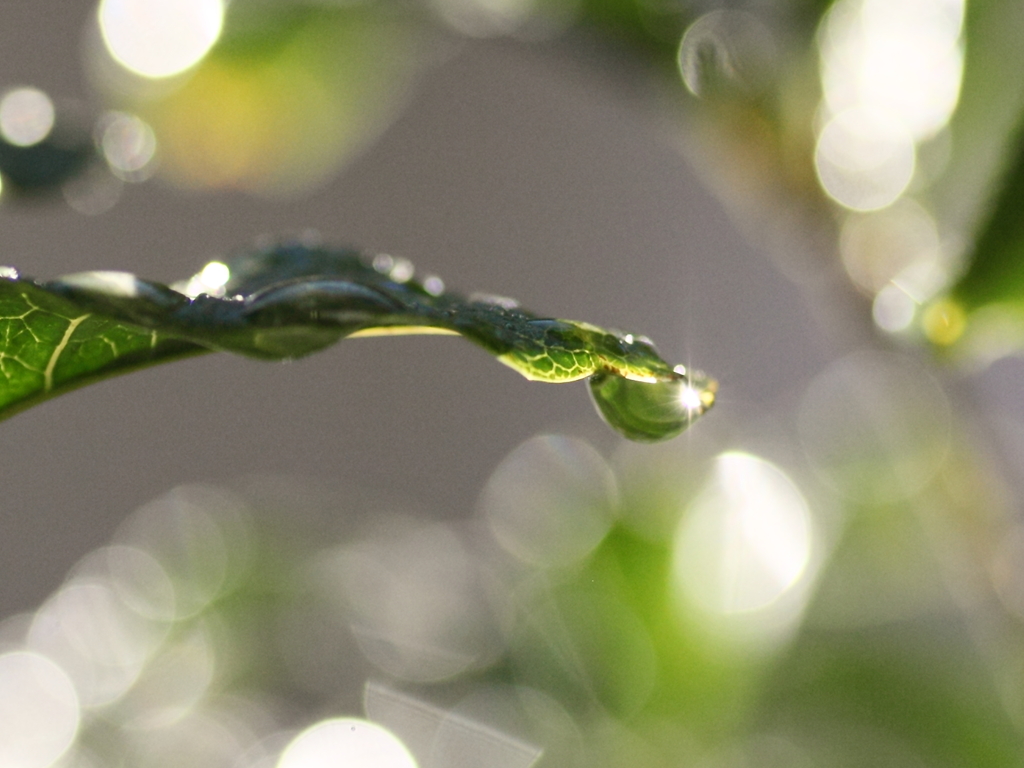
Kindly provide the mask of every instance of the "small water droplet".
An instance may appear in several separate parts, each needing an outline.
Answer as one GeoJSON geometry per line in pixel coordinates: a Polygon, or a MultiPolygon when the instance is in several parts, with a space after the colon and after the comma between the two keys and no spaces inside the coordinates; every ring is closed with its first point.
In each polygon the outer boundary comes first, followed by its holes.
{"type": "Polygon", "coordinates": [[[8,266],[0,266],[0,278],[14,280],[18,280],[19,274],[16,268],[8,266]]]}
{"type": "Polygon", "coordinates": [[[372,263],[373,268],[378,272],[382,274],[389,274],[394,266],[394,259],[390,254],[382,253],[374,256],[372,263]]]}
{"type": "Polygon", "coordinates": [[[64,285],[109,296],[126,297],[133,297],[138,296],[140,292],[138,279],[131,273],[120,271],[108,271],[98,270],[76,273],[62,276],[58,281],[64,285]]]}
{"type": "Polygon", "coordinates": [[[652,383],[631,380],[612,374],[596,374],[589,379],[591,396],[600,415],[609,425],[628,439],[641,442],[653,442],[669,439],[678,435],[714,404],[717,382],[699,373],[692,373],[672,380],[652,383]]]}
{"type": "Polygon", "coordinates": [[[508,310],[519,308],[519,303],[515,299],[495,294],[475,292],[469,295],[468,300],[474,303],[482,303],[508,310]]]}

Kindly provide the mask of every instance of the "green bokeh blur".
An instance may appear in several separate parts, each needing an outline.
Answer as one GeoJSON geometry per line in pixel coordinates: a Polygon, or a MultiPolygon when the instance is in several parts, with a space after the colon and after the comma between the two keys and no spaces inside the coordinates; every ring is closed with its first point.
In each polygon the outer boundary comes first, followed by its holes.
{"type": "MultiPolygon", "coordinates": [[[[85,765],[271,765],[291,734],[321,717],[369,712],[367,682],[381,683],[423,703],[424,728],[436,736],[459,715],[461,748],[494,768],[514,764],[480,746],[496,731],[543,749],[539,767],[992,768],[1024,764],[1024,540],[1018,493],[948,359],[987,360],[1019,349],[1024,336],[1023,156],[1018,136],[1022,99],[1021,14],[1014,4],[977,0],[966,5],[962,92],[948,125],[916,146],[919,171],[906,193],[948,251],[944,280],[913,299],[906,324],[884,319],[883,290],[906,287],[898,274],[851,268],[843,245],[872,212],[847,210],[823,191],[813,163],[822,95],[818,41],[829,2],[734,3],[736,40],[710,38],[695,55],[700,99],[685,89],[677,61],[680,41],[710,7],[624,0],[526,4],[234,2],[222,40],[193,71],[170,84],[152,85],[96,74],[110,106],[143,116],[158,136],[162,178],[187,189],[234,188],[269,195],[297,194],[323,182],[385,127],[433,56],[464,34],[601,42],[610,61],[630,61],[644,71],[677,140],[738,218],[807,292],[808,303],[846,329],[852,351],[802,387],[793,404],[779,409],[774,439],[729,418],[727,397],[678,441],[656,446],[625,445],[604,454],[575,436],[539,435],[507,456],[482,490],[477,517],[454,523],[426,522],[345,494],[260,483],[178,489],[135,514],[108,548],[94,554],[28,623],[6,626],[3,647],[29,647],[62,665],[77,688],[83,718],[69,758],[85,765]],[[107,609],[82,610],[84,588],[104,591],[107,609]],[[122,657],[107,653],[103,638],[116,637],[122,657]]],[[[0,145],[0,170],[18,186],[20,161],[0,145]]],[[[417,753],[423,768],[442,758],[417,753]]]]}

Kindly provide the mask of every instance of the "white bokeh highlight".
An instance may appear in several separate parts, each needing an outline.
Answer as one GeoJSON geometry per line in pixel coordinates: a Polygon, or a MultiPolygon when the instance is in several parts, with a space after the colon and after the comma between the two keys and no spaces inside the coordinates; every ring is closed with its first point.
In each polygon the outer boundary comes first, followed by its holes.
{"type": "Polygon", "coordinates": [[[815,163],[823,190],[840,205],[857,211],[876,210],[891,204],[906,191],[914,175],[916,145],[935,136],[948,122],[958,101],[963,69],[962,25],[964,8],[962,0],[838,0],[826,15],[819,29],[820,71],[823,93],[815,163]]]}
{"type": "Polygon", "coordinates": [[[27,651],[17,651],[0,655],[0,765],[4,768],[47,768],[59,760],[74,742],[80,722],[80,709],[74,686],[62,668],[44,655],[27,651]]]}
{"type": "Polygon", "coordinates": [[[30,87],[22,87],[7,92],[0,100],[0,133],[4,140],[13,145],[25,147],[35,145],[42,141],[51,133],[55,120],[55,109],[52,101],[48,95],[38,89],[30,87]]]}
{"type": "Polygon", "coordinates": [[[179,74],[197,64],[207,54],[219,37],[222,29],[225,9],[223,0],[101,0],[98,11],[99,26],[104,43],[112,58],[131,72],[147,78],[163,78],[179,74]]]}
{"type": "Polygon", "coordinates": [[[300,733],[284,750],[277,764],[277,768],[417,768],[417,763],[401,741],[385,728],[363,719],[353,718],[339,718],[322,721],[300,733]]]}
{"type": "Polygon", "coordinates": [[[676,585],[688,601],[714,617],[768,610],[801,581],[811,564],[815,541],[810,511],[806,500],[792,480],[775,465],[759,457],[744,452],[726,452],[717,457],[710,480],[689,507],[676,533],[673,569],[676,585]]]}

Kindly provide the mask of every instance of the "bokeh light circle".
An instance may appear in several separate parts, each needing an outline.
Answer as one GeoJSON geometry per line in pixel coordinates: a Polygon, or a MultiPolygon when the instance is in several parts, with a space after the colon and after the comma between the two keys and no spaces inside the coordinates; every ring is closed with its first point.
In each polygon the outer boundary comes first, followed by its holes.
{"type": "Polygon", "coordinates": [[[684,84],[691,93],[699,97],[709,96],[726,89],[757,93],[772,80],[777,54],[774,40],[766,26],[751,12],[723,9],[716,9],[701,16],[689,26],[682,39],[677,54],[677,65],[684,84]]]}
{"type": "Polygon", "coordinates": [[[32,146],[42,141],[51,133],[55,120],[55,109],[52,101],[46,93],[31,87],[22,87],[7,92],[0,101],[0,134],[6,142],[18,146],[32,146]]]}
{"type": "Polygon", "coordinates": [[[545,566],[561,566],[575,562],[587,555],[603,540],[612,522],[617,499],[617,487],[613,473],[601,455],[585,441],[560,435],[545,435],[532,438],[516,448],[505,458],[492,475],[481,497],[480,507],[495,537],[503,548],[528,563],[545,566]]]}
{"type": "Polygon", "coordinates": [[[805,394],[801,406],[798,425],[808,459],[822,480],[845,497],[865,503],[889,503],[910,497],[922,490],[938,473],[950,450],[952,422],[951,403],[932,375],[909,358],[894,354],[874,352],[859,352],[835,362],[814,380],[805,394]]]}
{"type": "Polygon", "coordinates": [[[810,564],[814,537],[809,508],[801,492],[787,475],[772,463],[751,454],[731,451],[717,457],[712,478],[693,503],[681,523],[676,536],[674,570],[677,582],[691,600],[713,614],[722,615],[750,612],[768,608],[800,581],[810,564]]]}
{"type": "Polygon", "coordinates": [[[198,63],[215,43],[221,33],[225,10],[223,0],[177,0],[170,2],[163,0],[101,0],[98,11],[100,30],[108,51],[115,60],[133,73],[149,78],[164,78],[181,73],[198,63]]]}
{"type": "Polygon", "coordinates": [[[497,641],[477,562],[456,533],[448,525],[410,523],[401,528],[345,547],[336,554],[323,560],[320,571],[345,597],[350,613],[351,631],[365,658],[391,677],[419,682],[444,680],[494,657],[497,641]]]}
{"type": "Polygon", "coordinates": [[[322,721],[302,732],[284,749],[276,768],[374,768],[417,768],[417,763],[403,743],[387,729],[366,720],[354,718],[340,718],[322,721]]]}
{"type": "Polygon", "coordinates": [[[916,149],[912,136],[901,124],[882,113],[860,108],[855,108],[841,113],[828,122],[819,135],[814,158],[815,166],[821,185],[828,195],[841,205],[852,210],[865,211],[882,209],[896,201],[906,190],[913,176],[916,165],[916,149]]]}
{"type": "Polygon", "coordinates": [[[156,153],[156,139],[152,128],[137,116],[117,111],[106,114],[98,127],[100,148],[112,172],[122,180],[131,181],[142,181],[151,175],[155,165],[153,161],[156,153]]]}
{"type": "Polygon", "coordinates": [[[80,716],[79,704],[73,684],[62,668],[41,654],[24,651],[17,651],[0,655],[0,766],[15,768],[47,768],[60,758],[71,746],[78,731],[80,716]]]}

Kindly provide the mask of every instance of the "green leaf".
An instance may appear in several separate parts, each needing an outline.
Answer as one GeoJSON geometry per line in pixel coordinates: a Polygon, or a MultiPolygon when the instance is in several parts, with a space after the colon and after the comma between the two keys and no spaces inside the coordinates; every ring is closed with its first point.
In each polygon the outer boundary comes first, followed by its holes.
{"type": "Polygon", "coordinates": [[[921,316],[923,334],[939,347],[951,347],[955,355],[989,359],[1024,348],[1024,185],[1024,83],[1016,74],[1024,64],[1024,54],[1019,42],[1024,29],[1024,16],[997,2],[967,3],[964,21],[967,42],[960,101],[948,128],[954,139],[948,166],[930,193],[936,204],[936,214],[946,230],[972,236],[964,255],[964,269],[944,296],[927,306],[921,316]]]}
{"type": "Polygon", "coordinates": [[[1008,302],[1024,308],[1024,209],[1024,142],[1018,142],[1017,155],[1006,176],[1003,188],[987,223],[982,229],[973,249],[970,268],[962,277],[953,290],[953,295],[969,311],[994,302],[1008,302]]]}
{"type": "Polygon", "coordinates": [[[464,297],[445,291],[437,277],[421,283],[413,280],[410,263],[380,255],[369,265],[356,253],[290,244],[240,256],[228,264],[213,261],[188,281],[169,287],[122,272],[85,272],[44,283],[20,276],[11,268],[0,268],[0,419],[81,384],[158,362],[209,351],[226,351],[275,361],[307,355],[350,336],[420,333],[459,334],[479,345],[530,380],[558,383],[590,378],[595,405],[610,424],[631,439],[658,440],[676,435],[714,404],[715,381],[665,362],[646,338],[608,331],[582,322],[538,317],[521,309],[512,300],[487,296],[464,297]]]}
{"type": "Polygon", "coordinates": [[[947,294],[926,308],[922,316],[923,331],[929,340],[941,347],[953,347],[969,355],[987,357],[998,356],[1024,348],[1024,207],[1024,142],[1018,141],[1018,150],[993,206],[968,256],[969,267],[947,294]]]}

